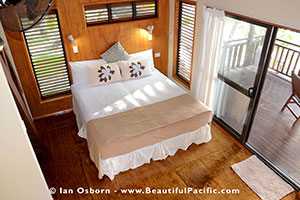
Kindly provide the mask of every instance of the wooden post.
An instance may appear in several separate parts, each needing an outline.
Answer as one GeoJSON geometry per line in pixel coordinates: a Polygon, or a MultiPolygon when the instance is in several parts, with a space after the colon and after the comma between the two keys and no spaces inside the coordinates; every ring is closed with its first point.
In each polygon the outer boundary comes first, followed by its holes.
{"type": "Polygon", "coordinates": [[[254,27],[255,25],[250,24],[250,29],[248,34],[248,38],[246,50],[245,57],[245,66],[247,66],[253,64],[253,60],[254,56],[253,55],[255,54],[254,49],[253,41],[254,42],[255,27],[254,27]]]}
{"type": "Polygon", "coordinates": [[[22,96],[20,92],[21,85],[19,85],[13,70],[11,64],[8,59],[4,48],[4,42],[0,37],[0,62],[2,63],[3,69],[4,72],[16,103],[21,116],[26,126],[28,135],[31,140],[33,146],[37,155],[38,156],[42,156],[43,153],[44,155],[45,149],[44,145],[42,145],[42,140],[41,140],[33,120],[32,116],[30,112],[27,108],[25,101],[22,96]]]}

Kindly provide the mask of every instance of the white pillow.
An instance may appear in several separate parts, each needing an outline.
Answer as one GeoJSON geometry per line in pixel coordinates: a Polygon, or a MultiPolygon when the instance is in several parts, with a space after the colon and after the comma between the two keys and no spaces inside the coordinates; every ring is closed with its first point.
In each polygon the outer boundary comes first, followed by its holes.
{"type": "Polygon", "coordinates": [[[98,85],[109,84],[118,81],[122,80],[122,78],[118,64],[119,63],[110,63],[106,64],[98,65],[95,67],[89,67],[89,85],[98,85]]]}
{"type": "Polygon", "coordinates": [[[151,71],[155,69],[153,57],[153,53],[152,49],[148,49],[150,50],[147,50],[139,52],[132,54],[129,55],[129,61],[133,61],[146,60],[147,62],[147,66],[149,66],[151,70],[151,71]]]}
{"type": "Polygon", "coordinates": [[[123,80],[136,79],[146,76],[151,74],[151,66],[149,66],[148,61],[149,60],[139,60],[135,61],[120,61],[119,63],[119,67],[121,71],[122,77],[123,80]]]}
{"type": "Polygon", "coordinates": [[[89,75],[88,70],[89,72],[89,67],[96,67],[99,65],[107,63],[102,59],[97,59],[99,60],[88,60],[73,62],[69,62],[69,63],[71,67],[72,78],[73,80],[73,85],[88,85],[89,83],[89,75]]]}

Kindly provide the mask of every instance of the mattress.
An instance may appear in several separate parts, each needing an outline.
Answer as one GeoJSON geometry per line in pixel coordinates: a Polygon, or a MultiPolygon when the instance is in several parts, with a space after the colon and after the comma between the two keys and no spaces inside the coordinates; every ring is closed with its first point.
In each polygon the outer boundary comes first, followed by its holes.
{"type": "Polygon", "coordinates": [[[131,80],[113,83],[113,84],[97,86],[88,86],[72,85],[73,103],[73,109],[75,113],[78,127],[79,129],[79,136],[86,138],[86,124],[91,120],[115,114],[120,112],[124,112],[131,109],[163,101],[187,93],[184,89],[180,87],[156,69],[155,69],[151,76],[136,80],[131,80]]]}

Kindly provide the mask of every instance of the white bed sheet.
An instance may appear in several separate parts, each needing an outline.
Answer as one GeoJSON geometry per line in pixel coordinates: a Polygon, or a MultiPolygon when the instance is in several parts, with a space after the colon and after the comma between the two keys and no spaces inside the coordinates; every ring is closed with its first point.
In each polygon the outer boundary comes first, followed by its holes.
{"type": "MultiPolygon", "coordinates": [[[[73,108],[75,113],[79,131],[78,135],[86,139],[86,130],[87,122],[93,119],[99,118],[147,105],[163,101],[186,93],[186,91],[155,69],[152,74],[153,75],[137,80],[132,80],[115,83],[108,85],[92,87],[72,86],[73,100],[73,108]]],[[[153,160],[160,160],[173,155],[180,149],[186,150],[193,143],[198,144],[210,142],[211,138],[210,126],[206,125],[195,131],[182,134],[153,145],[147,146],[132,152],[103,160],[96,160],[91,153],[90,156],[98,169],[98,176],[101,180],[105,174],[107,176],[112,180],[118,174],[129,169],[133,169],[138,167],[153,160]]]]}
{"type": "Polygon", "coordinates": [[[165,76],[156,69],[155,69],[151,75],[137,80],[130,80],[114,83],[113,84],[90,87],[86,86],[78,86],[74,85],[72,86],[73,100],[73,108],[76,115],[77,124],[79,129],[79,136],[86,138],[86,123],[91,120],[126,111],[134,108],[151,104],[166,100],[186,93],[186,91],[165,76]]]}

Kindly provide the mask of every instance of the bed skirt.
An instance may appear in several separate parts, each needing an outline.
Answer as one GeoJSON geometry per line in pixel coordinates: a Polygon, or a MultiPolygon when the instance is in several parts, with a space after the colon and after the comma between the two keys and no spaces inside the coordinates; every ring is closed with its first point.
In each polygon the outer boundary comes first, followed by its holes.
{"type": "Polygon", "coordinates": [[[101,180],[106,174],[112,181],[115,176],[122,172],[142,166],[143,164],[150,163],[151,160],[161,160],[165,159],[169,156],[173,156],[179,149],[186,150],[190,145],[195,144],[200,145],[198,144],[206,143],[210,141],[212,137],[211,136],[210,126],[207,125],[195,131],[182,134],[173,138],[168,139],[156,144],[145,147],[129,153],[114,157],[103,160],[99,160],[97,164],[92,155],[91,158],[96,165],[99,172],[98,176],[101,180]]]}

